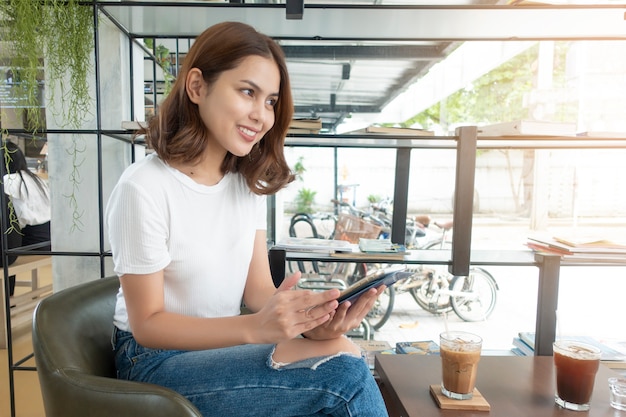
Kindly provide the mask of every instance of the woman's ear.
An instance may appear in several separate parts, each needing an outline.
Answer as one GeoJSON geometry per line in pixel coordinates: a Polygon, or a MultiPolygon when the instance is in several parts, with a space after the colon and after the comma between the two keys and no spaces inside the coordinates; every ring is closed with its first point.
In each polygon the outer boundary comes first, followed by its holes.
{"type": "Polygon", "coordinates": [[[191,102],[198,104],[203,97],[202,91],[205,84],[203,79],[202,72],[197,68],[192,68],[188,73],[186,79],[186,83],[185,85],[187,94],[191,102]]]}

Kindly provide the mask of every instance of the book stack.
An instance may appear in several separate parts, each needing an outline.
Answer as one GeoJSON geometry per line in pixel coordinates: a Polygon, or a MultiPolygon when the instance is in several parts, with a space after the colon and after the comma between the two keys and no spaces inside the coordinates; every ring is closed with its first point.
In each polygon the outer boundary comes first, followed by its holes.
{"type": "Polygon", "coordinates": [[[349,132],[349,134],[385,134],[391,136],[434,136],[434,132],[427,130],[413,128],[393,127],[380,126],[372,125],[365,128],[349,132]]]}
{"type": "Polygon", "coordinates": [[[360,347],[362,353],[362,357],[364,357],[368,364],[370,370],[374,370],[375,364],[375,354],[395,354],[396,352],[387,341],[366,340],[360,339],[351,339],[353,343],[360,347]]]}
{"type": "MultiPolygon", "coordinates": [[[[626,368],[626,352],[617,341],[612,343],[604,341],[600,341],[592,337],[586,336],[565,336],[564,339],[573,340],[590,345],[598,347],[601,351],[601,362],[611,368],[626,368]]],[[[518,336],[513,338],[513,347],[511,350],[516,356],[534,356],[535,336],[535,332],[519,332],[518,336]]],[[[626,342],[621,342],[621,345],[626,345],[626,342]]]]}
{"type": "Polygon", "coordinates": [[[528,238],[526,245],[534,251],[544,253],[555,254],[560,255],[562,259],[580,262],[591,263],[626,263],[626,242],[621,242],[613,240],[595,237],[548,237],[534,236],[528,238]]]}
{"type": "Polygon", "coordinates": [[[356,246],[356,250],[350,253],[337,251],[332,255],[333,257],[373,259],[404,259],[405,255],[411,254],[404,245],[401,245],[392,243],[390,239],[381,239],[359,238],[359,242],[356,246]]]}
{"type": "Polygon", "coordinates": [[[305,252],[324,253],[328,254],[338,252],[352,252],[354,249],[353,245],[346,241],[316,238],[308,238],[288,237],[276,243],[275,247],[279,249],[283,249],[287,251],[300,252],[305,252]]]}
{"type": "Polygon", "coordinates": [[[291,134],[318,134],[322,128],[322,122],[321,118],[300,118],[296,119],[292,119],[291,124],[290,122],[288,133],[291,134]]]}
{"type": "Polygon", "coordinates": [[[396,354],[406,354],[429,355],[440,355],[440,349],[438,344],[432,340],[423,340],[425,341],[403,342],[396,342],[396,354]]]}
{"type": "Polygon", "coordinates": [[[577,133],[577,136],[583,137],[598,138],[626,138],[626,132],[612,131],[586,131],[577,133]]]}
{"type": "Polygon", "coordinates": [[[517,356],[534,356],[534,333],[520,332],[518,337],[513,337],[513,348],[510,350],[517,356]],[[524,339],[521,338],[524,337],[524,339]]]}
{"type": "Polygon", "coordinates": [[[397,244],[392,243],[390,239],[379,239],[359,238],[359,249],[363,252],[367,253],[384,254],[392,254],[405,253],[407,248],[403,245],[397,244]]]}
{"type": "Polygon", "coordinates": [[[517,121],[506,122],[482,126],[478,128],[478,136],[487,137],[504,137],[527,136],[575,136],[577,127],[575,123],[563,122],[552,122],[523,120],[515,120],[517,121]]]}

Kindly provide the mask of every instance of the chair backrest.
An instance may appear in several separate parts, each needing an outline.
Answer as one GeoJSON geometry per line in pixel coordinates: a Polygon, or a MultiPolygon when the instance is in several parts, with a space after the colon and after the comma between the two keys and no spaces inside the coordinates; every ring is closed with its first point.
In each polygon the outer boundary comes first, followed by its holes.
{"type": "Polygon", "coordinates": [[[36,308],[33,320],[33,347],[46,416],[50,417],[99,416],[202,416],[195,407],[182,396],[168,389],[154,385],[116,379],[111,337],[113,326],[112,321],[119,281],[116,276],[85,283],[60,291],[41,301],[36,308]]]}
{"type": "Polygon", "coordinates": [[[40,351],[39,358],[48,360],[40,366],[48,367],[52,370],[70,368],[99,376],[116,378],[111,340],[113,326],[112,321],[115,305],[115,295],[119,287],[119,281],[116,276],[95,281],[62,291],[42,301],[37,307],[33,324],[34,347],[40,351]]]}

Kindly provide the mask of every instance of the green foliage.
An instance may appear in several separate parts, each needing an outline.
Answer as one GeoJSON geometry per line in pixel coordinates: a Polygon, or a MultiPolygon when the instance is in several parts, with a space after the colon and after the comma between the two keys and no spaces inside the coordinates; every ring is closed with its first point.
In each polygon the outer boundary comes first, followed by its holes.
{"type": "MultiPolygon", "coordinates": [[[[305,213],[312,213],[313,211],[312,207],[316,197],[317,192],[310,189],[304,188],[298,189],[298,193],[295,199],[296,208],[296,212],[305,213]]],[[[305,157],[300,156],[292,169],[293,172],[297,180],[303,181],[303,176],[306,171],[306,169],[303,163],[305,157]]]]}
{"type": "MultiPolygon", "coordinates": [[[[407,126],[418,124],[429,130],[437,125],[446,130],[452,125],[473,125],[486,124],[533,118],[533,103],[527,99],[536,87],[537,70],[539,63],[539,43],[476,80],[465,88],[458,91],[408,120],[402,125],[407,126]]],[[[566,60],[570,42],[555,42],[553,61],[552,90],[559,91],[567,88],[566,68],[566,60]]],[[[550,117],[554,121],[567,121],[576,120],[577,110],[575,103],[565,101],[553,104],[550,117]]],[[[508,150],[502,150],[509,166],[510,184],[516,211],[520,211],[519,198],[523,177],[516,181],[512,174],[508,150]]],[[[528,208],[532,202],[524,200],[524,206],[528,208]]],[[[477,154],[489,151],[480,149],[477,154]]],[[[532,156],[525,154],[524,158],[532,158],[532,156]]]]}
{"type": "Polygon", "coordinates": [[[92,72],[91,56],[94,49],[93,10],[89,5],[80,4],[79,0],[4,0],[0,5],[0,15],[3,20],[4,31],[3,40],[7,41],[6,57],[18,82],[14,84],[15,96],[20,98],[25,112],[25,127],[34,133],[44,125],[40,108],[42,101],[41,92],[44,81],[52,95],[57,87],[62,97],[52,97],[52,102],[60,104],[62,108],[55,108],[54,114],[62,114],[64,123],[71,127],[79,127],[89,113],[90,96],[88,75],[92,72]],[[48,73],[44,74],[44,59],[48,73]]]}
{"type": "Polygon", "coordinates": [[[293,168],[293,171],[295,176],[297,180],[302,181],[303,181],[303,175],[306,170],[303,163],[304,157],[300,156],[297,161],[293,168]]]}
{"type": "MultiPolygon", "coordinates": [[[[154,44],[154,39],[148,38],[144,40],[144,44],[153,52],[155,59],[155,63],[163,70],[164,80],[164,95],[167,96],[171,90],[175,78],[171,71],[170,50],[162,44],[157,45],[155,49],[154,44]]],[[[155,87],[156,90],[156,84],[155,87]]]]}
{"type": "Polygon", "coordinates": [[[70,175],[70,181],[72,185],[72,192],[64,197],[67,198],[72,209],[72,225],[70,231],[80,230],[82,231],[83,224],[81,219],[84,213],[79,208],[76,196],[79,186],[82,181],[82,179],[79,168],[85,160],[82,156],[86,149],[83,142],[78,135],[72,135],[73,146],[66,151],[72,162],[72,171],[70,175]]]}
{"type": "Polygon", "coordinates": [[[315,200],[315,195],[316,197],[317,192],[307,188],[303,188],[298,191],[296,198],[296,212],[308,213],[312,213],[313,211],[312,207],[315,200]]]}
{"type": "MultiPolygon", "coordinates": [[[[92,5],[78,0],[2,0],[0,4],[0,18],[3,22],[3,58],[10,66],[14,76],[13,95],[18,102],[17,110],[23,112],[24,128],[34,134],[45,127],[44,113],[40,109],[44,105],[43,88],[45,83],[50,98],[47,107],[53,115],[61,115],[58,123],[64,127],[79,128],[90,114],[91,98],[89,88],[89,75],[93,73],[92,56],[94,49],[94,18],[92,5]]],[[[80,182],[78,168],[82,162],[76,158],[81,152],[74,138],[73,149],[67,151],[72,157],[73,170],[70,180],[73,186],[73,193],[68,197],[73,210],[73,229],[81,227],[80,219],[82,215],[76,204],[76,191],[80,182]]],[[[7,133],[4,128],[2,134],[4,140],[7,133]]],[[[14,214],[11,206],[9,216],[14,214]]]]}
{"type": "MultiPolygon", "coordinates": [[[[19,227],[19,223],[12,200],[9,198],[7,203],[8,209],[8,227],[4,234],[9,234],[13,232],[20,234],[22,233],[19,227]]],[[[8,166],[13,159],[12,156],[12,151],[9,150],[6,144],[6,141],[3,136],[2,141],[1,150],[4,157],[5,172],[9,172],[8,166]]]]}
{"type": "Polygon", "coordinates": [[[374,195],[372,194],[367,196],[367,199],[370,204],[372,204],[380,202],[382,199],[383,198],[379,195],[374,195]]]}
{"type": "MultiPolygon", "coordinates": [[[[428,129],[436,125],[445,127],[456,124],[484,124],[530,118],[531,109],[525,98],[535,85],[536,71],[538,56],[538,44],[501,65],[473,82],[465,88],[456,92],[417,115],[406,121],[402,126],[410,126],[418,124],[428,129]]],[[[563,87],[566,81],[565,76],[565,60],[568,44],[563,41],[556,44],[553,80],[555,88],[563,87]]],[[[571,105],[562,104],[558,111],[558,118],[562,120],[570,119],[576,114],[571,105]]]]}

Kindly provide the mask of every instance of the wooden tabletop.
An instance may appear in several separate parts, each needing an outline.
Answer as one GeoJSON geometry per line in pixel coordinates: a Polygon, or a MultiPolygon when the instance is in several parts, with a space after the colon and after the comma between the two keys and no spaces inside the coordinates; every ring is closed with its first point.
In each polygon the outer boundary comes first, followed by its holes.
{"type": "Polygon", "coordinates": [[[375,364],[375,368],[393,406],[402,417],[454,416],[459,417],[549,417],[565,416],[572,417],[626,417],[626,412],[621,412],[610,407],[609,400],[608,378],[618,374],[601,364],[597,375],[589,412],[578,412],[562,409],[554,404],[555,381],[553,360],[552,356],[519,357],[513,356],[482,356],[479,364],[476,387],[490,404],[491,411],[474,411],[440,410],[429,391],[430,384],[441,384],[441,360],[439,356],[408,355],[391,355],[377,354],[375,364]]]}

